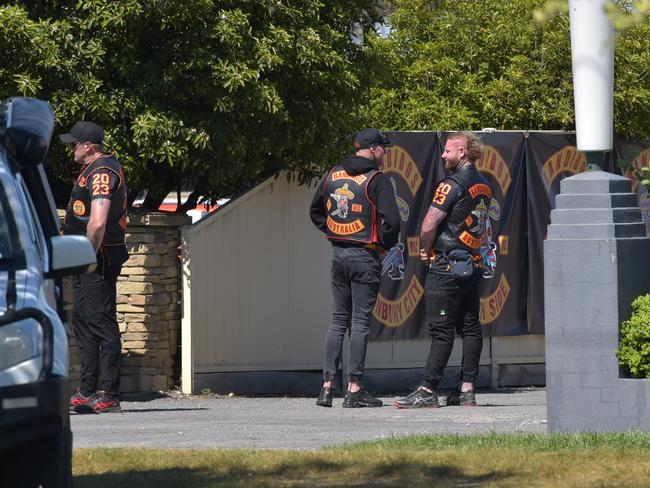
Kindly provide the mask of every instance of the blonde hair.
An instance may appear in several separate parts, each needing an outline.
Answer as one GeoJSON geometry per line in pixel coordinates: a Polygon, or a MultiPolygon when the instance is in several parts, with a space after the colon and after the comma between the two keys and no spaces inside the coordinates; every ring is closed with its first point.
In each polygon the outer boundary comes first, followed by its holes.
{"type": "Polygon", "coordinates": [[[464,140],[465,142],[467,152],[467,156],[470,161],[474,163],[481,157],[482,149],[483,146],[481,138],[477,135],[471,132],[467,131],[461,131],[463,132],[452,133],[448,138],[448,140],[464,140]]]}

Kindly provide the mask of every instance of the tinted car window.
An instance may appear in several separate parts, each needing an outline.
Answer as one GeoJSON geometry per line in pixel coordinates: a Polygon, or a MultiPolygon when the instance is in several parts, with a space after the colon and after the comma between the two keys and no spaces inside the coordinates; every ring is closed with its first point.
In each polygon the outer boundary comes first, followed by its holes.
{"type": "Polygon", "coordinates": [[[12,237],[13,233],[11,231],[12,226],[11,213],[4,189],[0,183],[0,262],[11,260],[15,258],[15,252],[14,241],[12,237]]]}
{"type": "Polygon", "coordinates": [[[43,234],[39,223],[38,216],[34,207],[34,205],[28,189],[24,181],[22,181],[23,193],[24,198],[27,208],[24,209],[27,222],[33,242],[41,260],[45,260],[45,246],[43,240],[43,234]]]}

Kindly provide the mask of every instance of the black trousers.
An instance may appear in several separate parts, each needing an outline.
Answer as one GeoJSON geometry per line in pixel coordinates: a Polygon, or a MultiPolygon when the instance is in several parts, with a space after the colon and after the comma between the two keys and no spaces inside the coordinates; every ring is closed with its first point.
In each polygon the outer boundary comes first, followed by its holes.
{"type": "Polygon", "coordinates": [[[90,392],[102,390],[115,394],[119,393],[120,377],[121,339],[116,317],[116,283],[122,267],[128,256],[125,246],[110,246],[101,248],[97,254],[97,269],[92,273],[76,276],[73,281],[74,297],[72,317],[73,328],[79,345],[79,355],[81,366],[81,389],[90,392]]]}
{"type": "Polygon", "coordinates": [[[474,383],[478,373],[479,363],[483,342],[482,330],[479,320],[480,301],[479,288],[481,277],[481,271],[475,272],[472,277],[465,280],[456,279],[448,272],[446,258],[439,254],[434,260],[426,278],[425,291],[425,300],[431,338],[431,345],[425,368],[425,374],[420,385],[436,390],[452,351],[456,333],[463,339],[462,366],[462,381],[474,383]]]}
{"type": "Polygon", "coordinates": [[[341,247],[333,244],[333,254],[331,272],[332,306],[331,322],[326,336],[324,368],[323,376],[325,381],[333,381],[341,359],[342,345],[346,331],[350,328],[350,341],[347,373],[350,381],[360,383],[363,377],[368,338],[372,311],[378,294],[381,274],[381,265],[378,251],[360,247],[341,247]]]}

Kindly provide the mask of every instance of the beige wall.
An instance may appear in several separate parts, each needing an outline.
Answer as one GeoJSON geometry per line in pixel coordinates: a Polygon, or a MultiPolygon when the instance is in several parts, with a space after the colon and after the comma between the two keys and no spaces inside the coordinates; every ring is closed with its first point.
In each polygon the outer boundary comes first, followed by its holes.
{"type": "MultiPolygon", "coordinates": [[[[318,369],[320,365],[320,350],[325,331],[330,296],[326,291],[328,243],[309,227],[305,200],[309,198],[310,189],[290,187],[284,178],[267,182],[218,211],[218,215],[211,216],[183,230],[184,301],[183,344],[192,343],[193,371],[200,372],[236,371],[267,369],[318,369]]],[[[184,382],[189,364],[183,363],[184,382]]],[[[185,359],[191,352],[185,346],[185,359]]]]}
{"type": "MultiPolygon", "coordinates": [[[[322,369],[322,350],[329,319],[330,293],[329,289],[330,245],[312,225],[308,213],[314,189],[289,182],[282,176],[267,181],[199,222],[182,230],[183,250],[183,349],[182,387],[185,392],[193,392],[193,374],[198,373],[271,370],[322,369]]],[[[370,342],[366,368],[403,368],[422,367],[428,350],[428,340],[370,342]]],[[[517,362],[528,357],[534,362],[543,361],[543,335],[486,339],[481,364],[494,364],[498,360],[517,362]]],[[[456,346],[449,365],[460,365],[460,352],[456,346]]]]}

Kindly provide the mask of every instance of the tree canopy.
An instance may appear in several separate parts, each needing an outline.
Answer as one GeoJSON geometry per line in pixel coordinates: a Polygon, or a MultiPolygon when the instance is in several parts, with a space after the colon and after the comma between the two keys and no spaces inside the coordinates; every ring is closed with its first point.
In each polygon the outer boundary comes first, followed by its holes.
{"type": "MultiPolygon", "coordinates": [[[[374,36],[369,38],[369,57],[373,59],[376,72],[375,83],[371,88],[366,118],[383,127],[397,130],[478,129],[493,127],[501,130],[516,129],[575,129],[568,13],[560,11],[541,22],[533,20],[535,12],[545,6],[545,0],[439,0],[435,2],[423,0],[403,0],[396,3],[394,12],[388,17],[389,34],[384,37],[374,36]]],[[[650,79],[647,70],[650,60],[650,24],[639,22],[618,34],[615,67],[615,132],[621,136],[636,138],[650,136],[650,79]]]]}
{"type": "MultiPolygon", "coordinates": [[[[105,128],[107,148],[115,152],[126,168],[131,201],[140,190],[150,190],[144,205],[155,209],[166,194],[182,185],[195,190],[187,206],[193,206],[199,194],[214,200],[240,191],[261,177],[287,169],[304,182],[312,179],[349,149],[353,134],[363,125],[395,130],[498,129],[574,129],[574,115],[568,16],[561,0],[398,0],[393,1],[301,0],[18,0],[0,3],[0,99],[18,94],[48,99],[54,106],[59,129],[66,132],[77,119],[95,120],[105,128]],[[556,5],[543,22],[534,20],[534,14],[550,4],[556,5]],[[384,11],[391,12],[378,32],[384,11]]],[[[615,132],[629,138],[650,138],[650,25],[647,21],[649,0],[616,0],[611,15],[620,20],[615,63],[615,132]]],[[[60,184],[58,203],[65,203],[74,168],[69,152],[55,140],[49,162],[52,179],[60,184]]]]}
{"type": "MultiPolygon", "coordinates": [[[[350,145],[361,96],[367,85],[363,70],[364,54],[353,34],[368,30],[377,17],[374,1],[316,0],[118,0],[44,0],[13,2],[0,7],[0,50],[3,54],[0,69],[0,98],[18,94],[51,100],[60,130],[68,130],[77,119],[95,120],[105,128],[107,148],[115,152],[126,168],[131,200],[140,189],[150,189],[148,203],[152,208],[182,181],[196,190],[195,194],[215,198],[233,193],[260,175],[288,169],[306,180],[340,153],[341,145],[350,145]]],[[[50,157],[53,176],[68,183],[72,175],[71,157],[60,144],[54,143],[50,157]]]]}

